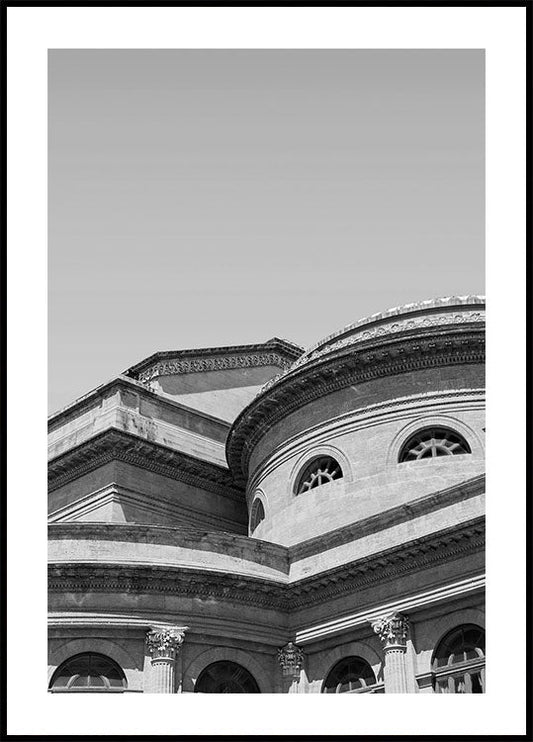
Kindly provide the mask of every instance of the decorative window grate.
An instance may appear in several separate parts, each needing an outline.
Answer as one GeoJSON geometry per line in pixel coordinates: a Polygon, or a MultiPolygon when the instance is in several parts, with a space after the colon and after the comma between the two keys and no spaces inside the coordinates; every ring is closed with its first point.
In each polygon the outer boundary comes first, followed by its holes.
{"type": "Polygon", "coordinates": [[[434,428],[427,428],[418,432],[409,438],[402,448],[399,458],[399,463],[423,459],[440,457],[445,456],[471,453],[471,449],[465,439],[457,433],[447,428],[436,427],[434,428]]]}
{"type": "Polygon", "coordinates": [[[49,689],[52,692],[123,692],[126,687],[126,681],[123,671],[114,661],[103,655],[95,653],[84,653],[73,657],[66,661],[57,669],[52,678],[49,689]]]}
{"type": "Polygon", "coordinates": [[[456,628],[447,634],[437,647],[432,664],[433,674],[433,685],[435,693],[485,693],[485,633],[480,627],[473,625],[465,625],[456,628]]]}
{"type": "Polygon", "coordinates": [[[297,495],[343,477],[343,473],[341,467],[337,461],[329,456],[323,456],[315,459],[307,465],[298,479],[296,490],[297,495]]]}
{"type": "Polygon", "coordinates": [[[257,683],[250,672],[238,664],[230,661],[220,661],[211,664],[204,669],[200,675],[195,685],[194,692],[203,693],[260,693],[257,683]]]}

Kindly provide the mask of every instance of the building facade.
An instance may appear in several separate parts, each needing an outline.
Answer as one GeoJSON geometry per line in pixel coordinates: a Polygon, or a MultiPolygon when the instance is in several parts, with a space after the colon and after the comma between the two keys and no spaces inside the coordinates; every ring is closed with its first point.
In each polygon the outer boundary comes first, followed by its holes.
{"type": "Polygon", "coordinates": [[[330,336],[308,350],[276,338],[262,344],[156,353],[49,418],[49,692],[262,693],[482,693],[485,688],[484,588],[484,314],[484,298],[468,295],[412,304],[366,318],[330,336]]]}

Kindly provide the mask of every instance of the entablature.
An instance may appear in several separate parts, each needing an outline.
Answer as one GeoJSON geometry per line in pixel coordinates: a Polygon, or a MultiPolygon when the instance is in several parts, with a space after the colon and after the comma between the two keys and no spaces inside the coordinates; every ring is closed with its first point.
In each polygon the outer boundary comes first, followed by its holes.
{"type": "Polygon", "coordinates": [[[212,492],[244,503],[244,493],[234,482],[231,474],[226,467],[189,455],[183,452],[114,428],[109,428],[56,457],[49,462],[48,473],[49,491],[54,490],[83,475],[98,468],[111,461],[121,461],[212,492]]]}
{"type": "MultiPolygon", "coordinates": [[[[230,536],[235,555],[233,569],[215,569],[216,560],[202,568],[187,566],[181,561],[177,564],[133,563],[131,559],[122,563],[110,562],[103,551],[102,561],[83,559],[68,562],[68,554],[59,549],[65,560],[53,556],[49,568],[49,588],[51,592],[91,593],[95,592],[142,593],[207,598],[253,605],[280,610],[290,613],[332,600],[338,597],[363,590],[370,586],[396,580],[406,575],[415,574],[440,564],[449,564],[455,560],[476,553],[484,553],[485,519],[480,517],[468,522],[396,546],[299,580],[291,580],[288,573],[288,549],[243,537],[230,536]],[[278,575],[275,580],[262,574],[253,574],[249,565],[254,562],[274,565],[278,575]],[[248,550],[248,555],[241,552],[241,542],[248,550]]],[[[86,524],[51,525],[51,540],[72,538],[77,533],[80,538],[87,538],[86,524]]],[[[121,531],[139,540],[139,527],[108,525],[103,530],[100,524],[91,524],[93,534],[104,534],[109,539],[117,540],[121,531]]],[[[215,534],[219,544],[210,545],[213,534],[205,534],[204,549],[216,553],[220,565],[220,554],[225,552],[232,556],[226,534],[215,534]]],[[[195,539],[194,532],[184,532],[177,529],[158,529],[165,540],[195,539]]],[[[143,528],[143,540],[147,542],[147,529],[143,528]]],[[[150,539],[156,533],[151,526],[150,539]]]]}

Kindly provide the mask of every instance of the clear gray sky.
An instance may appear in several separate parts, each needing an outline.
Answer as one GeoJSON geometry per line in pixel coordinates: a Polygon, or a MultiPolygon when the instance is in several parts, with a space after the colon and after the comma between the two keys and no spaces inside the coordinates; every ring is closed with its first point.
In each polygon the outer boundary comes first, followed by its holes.
{"type": "Polygon", "coordinates": [[[51,413],[157,350],[261,342],[276,335],[307,346],[359,318],[404,303],[439,296],[484,292],[484,52],[475,50],[52,50],[49,54],[49,381],[51,413]]]}

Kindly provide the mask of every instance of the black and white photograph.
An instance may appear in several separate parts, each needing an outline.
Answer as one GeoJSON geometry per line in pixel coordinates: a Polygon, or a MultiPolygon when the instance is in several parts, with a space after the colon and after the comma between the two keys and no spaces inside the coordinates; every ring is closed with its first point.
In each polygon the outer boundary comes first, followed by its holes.
{"type": "MultiPolygon", "coordinates": [[[[47,305],[33,307],[47,330],[47,510],[44,491],[27,490],[25,497],[39,497],[38,531],[47,530],[46,614],[33,616],[47,637],[31,671],[59,733],[86,734],[60,717],[101,707],[101,694],[120,694],[104,703],[115,734],[133,734],[130,722],[115,719],[135,693],[135,713],[157,708],[188,717],[186,730],[177,726],[153,733],[206,734],[212,709],[262,708],[260,699],[232,700],[227,693],[286,697],[279,733],[314,734],[307,720],[296,726],[297,707],[336,717],[331,734],[409,733],[407,718],[394,733],[385,718],[395,699],[324,699],[329,694],[400,696],[412,720],[425,702],[405,696],[498,694],[501,633],[489,603],[492,557],[505,523],[490,508],[497,491],[518,514],[524,505],[519,473],[500,492],[503,447],[495,445],[497,369],[485,366],[486,317],[502,319],[494,270],[490,215],[496,203],[488,186],[489,93],[494,57],[480,44],[370,44],[204,43],[116,44],[103,34],[99,43],[48,43],[40,85],[45,81],[46,127],[39,133],[46,150],[46,248],[39,259],[47,305]],[[486,539],[486,494],[493,528],[486,539]],[[226,694],[215,707],[207,694],[226,694]]],[[[432,733],[431,716],[454,716],[452,699],[426,699],[419,733],[432,733]]],[[[524,244],[510,232],[507,249],[516,281],[524,244]]],[[[256,722],[244,734],[273,733],[275,721],[256,722]]],[[[520,349],[514,391],[521,394],[520,349]]],[[[502,356],[503,347],[489,341],[492,357],[502,356]]],[[[300,20],[316,9],[292,8],[300,20]]],[[[226,717],[216,735],[233,730],[226,717]]],[[[463,717],[477,702],[464,700],[463,717]]],[[[442,729],[457,733],[450,718],[442,729]]]]}
{"type": "Polygon", "coordinates": [[[50,393],[54,410],[49,420],[50,692],[241,693],[482,693],[485,688],[484,566],[484,318],[484,52],[480,50],[183,50],[156,51],[58,50],[49,53],[49,223],[50,393]]]}

